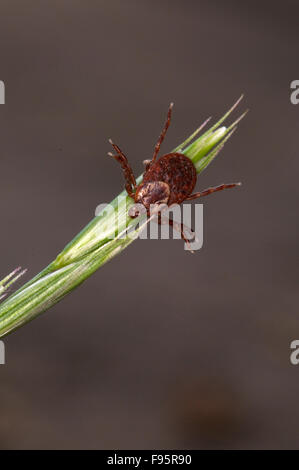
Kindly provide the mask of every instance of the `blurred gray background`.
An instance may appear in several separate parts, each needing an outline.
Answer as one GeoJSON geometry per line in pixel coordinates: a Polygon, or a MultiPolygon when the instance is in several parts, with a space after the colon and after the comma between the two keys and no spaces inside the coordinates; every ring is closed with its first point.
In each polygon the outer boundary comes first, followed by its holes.
{"type": "Polygon", "coordinates": [[[251,110],[217,160],[199,178],[197,189],[224,182],[243,181],[243,188],[211,196],[204,201],[204,247],[194,255],[184,252],[181,240],[137,241],[95,274],[86,283],[41,317],[6,338],[7,365],[0,367],[0,445],[1,449],[84,448],[106,449],[111,448],[299,448],[299,366],[290,365],[290,341],[299,338],[298,303],[298,143],[299,107],[290,104],[290,82],[298,77],[298,1],[198,1],[94,0],[16,1],[2,0],[0,10],[0,79],[6,83],[6,104],[0,107],[1,277],[19,264],[29,269],[26,281],[46,266],[93,216],[97,204],[110,201],[124,185],[119,166],[105,155],[110,149],[107,140],[111,136],[128,155],[136,174],[142,172],[142,160],[151,154],[171,100],[175,101],[174,118],[162,151],[169,151],[210,115],[217,119],[244,91],[245,95],[239,111],[251,110]]]}

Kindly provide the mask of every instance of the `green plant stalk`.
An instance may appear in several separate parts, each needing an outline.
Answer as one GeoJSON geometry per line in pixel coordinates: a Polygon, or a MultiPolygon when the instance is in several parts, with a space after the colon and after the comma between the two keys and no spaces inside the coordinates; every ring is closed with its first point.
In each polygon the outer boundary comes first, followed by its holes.
{"type": "Polygon", "coordinates": [[[25,274],[27,270],[22,270],[22,268],[18,267],[1,281],[0,282],[0,300],[1,300],[7,296],[7,293],[9,289],[19,278],[25,274]]]}
{"type": "MultiPolygon", "coordinates": [[[[148,222],[141,218],[131,219],[128,215],[128,210],[135,202],[123,192],[109,204],[116,210],[117,217],[112,211],[103,209],[64,249],[49,266],[0,304],[0,338],[26,323],[58,302],[67,294],[77,287],[100,267],[131,244],[138,236],[140,232],[148,222]],[[128,228],[133,230],[127,235],[128,228]]],[[[220,126],[240,102],[241,97],[235,104],[218,122],[199,137],[195,138],[208,120],[201,126],[187,139],[173,151],[180,151],[192,160],[198,173],[202,172],[217,155],[236,128],[237,124],[245,113],[228,127],[220,126]]],[[[142,175],[137,179],[138,183],[142,181],[142,175]]]]}

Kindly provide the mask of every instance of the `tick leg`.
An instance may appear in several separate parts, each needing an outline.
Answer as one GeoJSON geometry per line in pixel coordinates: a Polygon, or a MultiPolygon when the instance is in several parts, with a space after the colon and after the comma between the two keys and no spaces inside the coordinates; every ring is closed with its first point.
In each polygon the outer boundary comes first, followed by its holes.
{"type": "Polygon", "coordinates": [[[171,115],[173,106],[173,102],[172,104],[171,102],[168,111],[167,118],[164,127],[160,136],[156,144],[154,151],[153,157],[151,162],[154,162],[159,152],[160,148],[161,145],[163,141],[167,131],[170,124],[171,119],[171,115]]]}
{"type": "Polygon", "coordinates": [[[145,170],[146,172],[149,167],[151,163],[151,160],[144,160],[143,163],[145,167],[145,170]]]}
{"type": "Polygon", "coordinates": [[[158,215],[158,222],[160,225],[169,223],[168,224],[173,227],[174,230],[178,231],[188,247],[188,251],[192,252],[190,253],[194,253],[195,252],[191,249],[190,240],[186,237],[185,233],[185,230],[188,229],[193,235],[193,239],[195,238],[194,235],[193,231],[187,227],[182,223],[178,223],[176,222],[172,219],[166,217],[162,217],[160,212],[158,215]]]}
{"type": "Polygon", "coordinates": [[[185,200],[191,200],[199,198],[203,196],[206,196],[212,193],[226,189],[233,188],[237,186],[241,186],[241,183],[232,183],[230,184],[224,184],[214,187],[209,188],[203,191],[198,192],[191,195],[186,198],[185,200]]]}
{"type": "Polygon", "coordinates": [[[109,139],[109,142],[113,147],[117,153],[115,155],[109,152],[108,155],[111,156],[119,162],[123,171],[125,179],[125,188],[127,192],[130,197],[134,198],[134,196],[133,187],[136,191],[136,186],[137,188],[135,177],[127,159],[127,158],[118,146],[113,143],[111,139],[109,139]]]}

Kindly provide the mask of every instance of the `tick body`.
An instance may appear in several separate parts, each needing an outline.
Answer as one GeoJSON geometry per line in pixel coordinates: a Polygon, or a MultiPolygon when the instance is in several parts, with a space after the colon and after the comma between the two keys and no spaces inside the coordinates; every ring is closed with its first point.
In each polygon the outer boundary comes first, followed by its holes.
{"type": "Polygon", "coordinates": [[[196,170],[194,165],[190,159],[184,155],[179,153],[171,153],[161,157],[157,161],[150,165],[144,174],[143,181],[138,187],[135,194],[135,202],[141,203],[148,209],[148,199],[153,203],[158,202],[150,200],[157,198],[161,200],[169,206],[175,203],[179,204],[185,200],[192,192],[195,186],[197,178],[196,170]],[[158,189],[154,197],[151,197],[151,187],[152,185],[158,189]],[[159,185],[161,188],[161,193],[159,196],[159,185]]]}
{"type": "MultiPolygon", "coordinates": [[[[134,199],[136,204],[142,204],[149,215],[151,206],[165,204],[168,206],[175,204],[181,204],[183,201],[195,199],[227,188],[232,188],[241,184],[239,183],[223,184],[218,186],[209,188],[203,191],[193,193],[197,178],[196,168],[190,159],[181,153],[176,152],[164,155],[157,159],[160,148],[170,124],[173,104],[172,102],[169,107],[166,121],[161,134],[155,147],[152,160],[144,160],[145,170],[143,177],[143,181],[137,186],[135,177],[126,157],[119,147],[109,140],[117,154],[108,153],[120,163],[125,177],[125,188],[129,196],[134,199]]],[[[128,214],[133,218],[139,215],[133,205],[128,214]]],[[[183,239],[188,242],[184,234],[183,226],[181,223],[181,234],[183,239]]],[[[174,225],[173,221],[169,219],[169,224],[174,225]]],[[[161,223],[161,215],[159,214],[159,223],[161,223]]]]}

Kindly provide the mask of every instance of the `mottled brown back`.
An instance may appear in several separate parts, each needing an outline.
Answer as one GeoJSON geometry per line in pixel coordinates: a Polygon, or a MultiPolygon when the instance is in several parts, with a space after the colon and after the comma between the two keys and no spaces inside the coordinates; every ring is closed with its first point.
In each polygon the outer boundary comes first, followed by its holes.
{"type": "Polygon", "coordinates": [[[163,156],[150,167],[144,175],[143,182],[162,181],[167,183],[170,187],[170,197],[168,205],[175,203],[179,204],[191,194],[195,186],[197,178],[196,170],[194,165],[190,159],[182,154],[178,153],[171,153],[163,156]]]}

